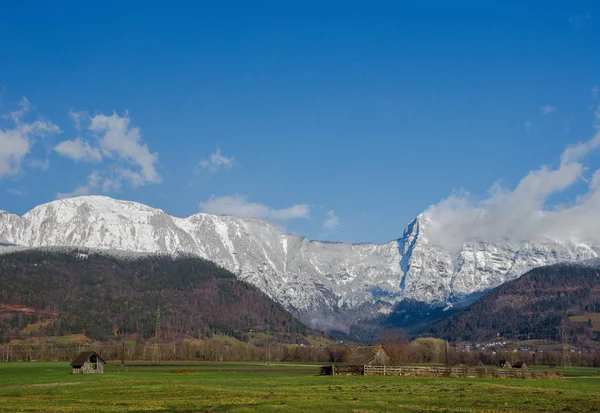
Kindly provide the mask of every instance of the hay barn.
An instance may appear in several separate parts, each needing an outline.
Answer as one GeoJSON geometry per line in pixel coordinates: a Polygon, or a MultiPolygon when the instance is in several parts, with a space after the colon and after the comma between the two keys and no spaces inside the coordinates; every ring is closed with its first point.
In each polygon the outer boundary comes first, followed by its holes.
{"type": "Polygon", "coordinates": [[[72,369],[72,374],[103,374],[104,366],[106,363],[96,352],[93,351],[89,352],[83,352],[78,355],[71,363],[72,369]]]}
{"type": "Polygon", "coordinates": [[[363,346],[361,347],[357,347],[350,357],[349,364],[358,365],[363,365],[384,366],[389,365],[391,360],[385,351],[382,346],[363,346]]]}

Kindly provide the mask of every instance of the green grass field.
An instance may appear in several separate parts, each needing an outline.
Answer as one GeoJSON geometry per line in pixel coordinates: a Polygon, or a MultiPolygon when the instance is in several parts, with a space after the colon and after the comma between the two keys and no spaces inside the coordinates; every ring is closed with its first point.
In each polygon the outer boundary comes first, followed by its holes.
{"type": "Polygon", "coordinates": [[[277,364],[267,367],[257,364],[232,364],[226,363],[198,366],[146,366],[122,368],[114,365],[107,366],[104,375],[71,375],[68,363],[0,363],[0,412],[232,412],[385,412],[408,411],[441,412],[566,412],[600,411],[600,372],[596,369],[577,368],[566,380],[541,380],[377,377],[317,376],[318,367],[308,365],[277,364]],[[184,370],[192,373],[175,373],[184,370]]]}
{"type": "Polygon", "coordinates": [[[584,315],[578,316],[573,316],[568,318],[572,321],[579,322],[587,322],[591,320],[593,328],[596,330],[600,330],[600,313],[585,313],[584,315]]]}

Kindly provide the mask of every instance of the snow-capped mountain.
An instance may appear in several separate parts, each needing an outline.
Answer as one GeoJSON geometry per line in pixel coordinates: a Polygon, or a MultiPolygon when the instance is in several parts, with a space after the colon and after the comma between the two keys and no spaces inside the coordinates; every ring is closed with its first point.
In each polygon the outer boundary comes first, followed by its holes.
{"type": "Polygon", "coordinates": [[[600,247],[566,241],[522,242],[466,242],[459,252],[453,254],[433,245],[427,238],[428,217],[421,215],[408,225],[401,238],[381,245],[319,242],[284,233],[274,226],[263,221],[199,213],[186,218],[170,216],[163,211],[137,203],[117,200],[102,196],[84,196],[42,204],[22,216],[0,211],[0,243],[29,247],[68,246],[148,253],[193,254],[212,261],[233,272],[241,279],[254,284],[299,317],[316,327],[344,329],[353,323],[381,313],[389,313],[397,303],[406,300],[434,305],[442,305],[494,287],[519,276],[531,268],[561,261],[585,260],[600,256],[600,247]]]}

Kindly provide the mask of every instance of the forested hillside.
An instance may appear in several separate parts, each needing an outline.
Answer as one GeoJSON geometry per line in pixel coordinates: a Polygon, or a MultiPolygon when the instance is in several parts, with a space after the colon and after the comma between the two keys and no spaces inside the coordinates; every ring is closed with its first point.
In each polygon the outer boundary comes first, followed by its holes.
{"type": "Polygon", "coordinates": [[[105,341],[124,339],[143,341],[154,335],[157,307],[161,313],[161,340],[174,340],[182,336],[198,338],[209,337],[215,333],[224,333],[245,341],[250,331],[268,331],[282,341],[294,342],[296,335],[307,333],[307,328],[258,289],[239,280],[231,273],[210,262],[197,258],[174,258],[167,256],[158,256],[135,258],[118,258],[109,255],[79,250],[63,251],[31,250],[0,255],[0,339],[4,342],[26,336],[58,336],[82,333],[93,339],[105,341]]]}
{"type": "Polygon", "coordinates": [[[454,341],[484,341],[498,336],[516,340],[538,339],[561,340],[560,326],[563,318],[569,317],[567,332],[571,342],[580,342],[587,341],[592,345],[600,342],[600,327],[594,321],[600,313],[600,269],[596,266],[576,264],[559,264],[534,269],[517,279],[496,288],[479,299],[464,311],[455,314],[434,326],[429,332],[436,336],[454,341]]]}

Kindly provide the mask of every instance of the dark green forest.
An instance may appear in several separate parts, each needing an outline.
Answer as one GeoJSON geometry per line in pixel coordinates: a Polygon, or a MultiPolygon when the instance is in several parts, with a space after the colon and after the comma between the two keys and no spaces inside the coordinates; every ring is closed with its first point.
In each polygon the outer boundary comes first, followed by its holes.
{"type": "Polygon", "coordinates": [[[141,341],[154,336],[157,307],[161,313],[161,335],[163,340],[176,339],[183,335],[199,338],[209,337],[215,333],[224,333],[245,341],[249,330],[262,331],[266,329],[283,342],[293,342],[296,335],[308,333],[307,327],[295,319],[278,304],[256,288],[237,279],[235,275],[212,263],[199,258],[160,256],[119,258],[105,254],[76,250],[65,251],[29,250],[0,256],[0,341],[6,342],[23,334],[22,329],[29,324],[44,322],[37,335],[56,336],[82,333],[95,340],[127,339],[132,338],[141,341]],[[20,307],[26,307],[36,311],[17,311],[20,307]]]}
{"type": "MultiPolygon", "coordinates": [[[[600,313],[600,268],[575,264],[559,264],[534,269],[519,278],[497,287],[476,301],[465,310],[457,313],[437,324],[428,332],[432,335],[452,341],[485,341],[499,336],[513,340],[542,339],[561,341],[560,325],[564,318],[589,313],[600,313]]],[[[594,329],[591,320],[580,322],[569,321],[567,331],[570,342],[585,340],[600,341],[600,332],[594,329]]]]}

